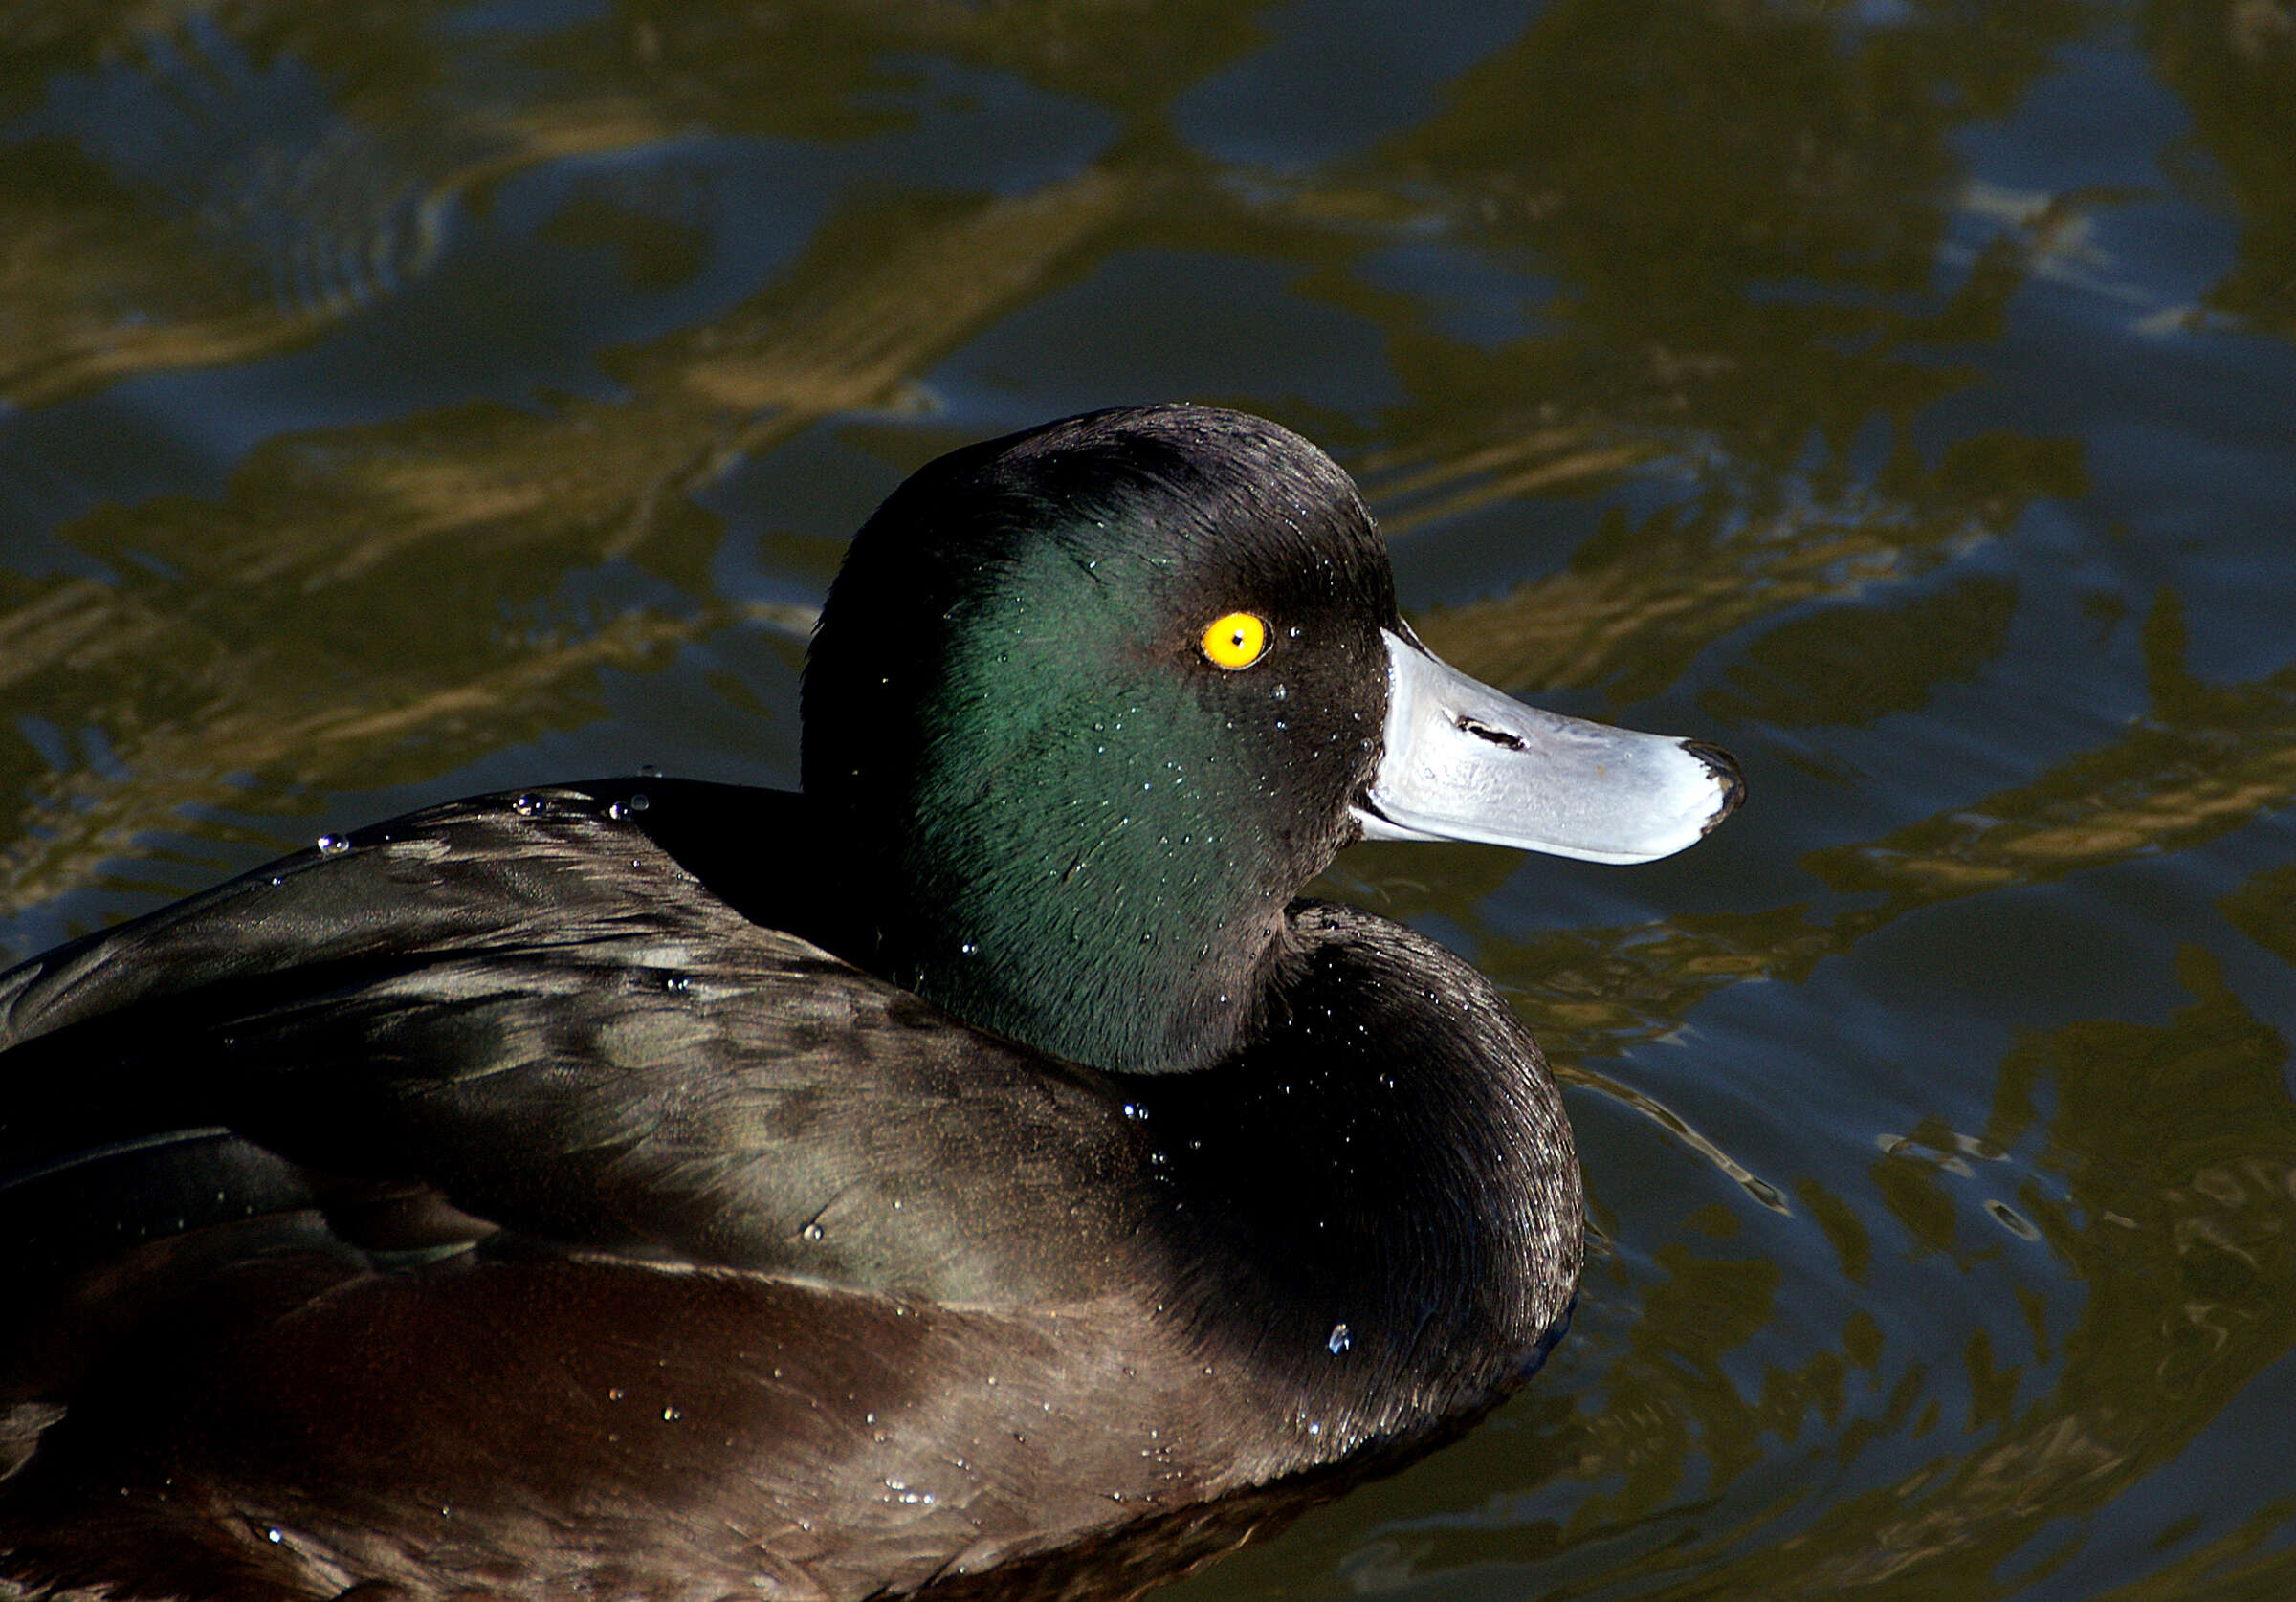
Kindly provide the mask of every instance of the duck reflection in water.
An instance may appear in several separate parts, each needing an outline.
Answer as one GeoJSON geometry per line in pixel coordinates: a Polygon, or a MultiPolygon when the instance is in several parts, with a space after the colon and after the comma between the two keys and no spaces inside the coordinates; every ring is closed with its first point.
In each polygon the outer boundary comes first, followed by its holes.
{"type": "Polygon", "coordinates": [[[1722,752],[1538,713],[1446,668],[1399,616],[1385,548],[1344,472],[1297,435],[1235,412],[1171,406],[1090,414],[951,452],[903,483],[859,534],[827,602],[805,678],[802,795],[649,778],[476,797],[356,831],[0,975],[0,1240],[11,1307],[0,1344],[0,1572],[21,1596],[305,1598],[1126,1593],[1184,1569],[1345,1481],[1400,1463],[1484,1413],[1534,1369],[1563,1328],[1580,1265],[1581,1190],[1568,1127],[1539,1051],[1490,982],[1428,938],[1299,892],[1354,839],[1473,840],[1623,863],[1693,844],[1742,793],[1722,752]]]}

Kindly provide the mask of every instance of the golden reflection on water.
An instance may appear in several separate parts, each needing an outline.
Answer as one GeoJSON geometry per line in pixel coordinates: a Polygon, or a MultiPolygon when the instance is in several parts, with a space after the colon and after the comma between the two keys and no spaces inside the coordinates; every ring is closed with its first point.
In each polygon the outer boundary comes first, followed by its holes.
{"type": "MultiPolygon", "coordinates": [[[[609,4],[526,32],[468,26],[469,7],[282,3],[15,6],[0,90],[0,420],[120,404],[171,379],[307,356],[356,326],[404,333],[422,296],[518,298],[519,284],[455,280],[454,231],[493,220],[522,178],[684,143],[699,152],[775,141],[852,163],[785,265],[673,325],[606,344],[592,387],[447,399],[265,434],[210,488],[114,486],[97,422],[55,472],[98,492],[40,533],[70,559],[0,566],[0,909],[21,914],[189,848],[252,862],[334,795],[437,781],[504,749],[596,722],[616,675],[658,673],[691,647],[763,629],[792,665],[806,606],[726,594],[718,486],[821,436],[890,476],[985,424],[944,412],[934,376],[982,336],[1148,252],[1276,269],[1294,300],[1373,329],[1394,392],[1367,413],[1269,372],[1219,400],[1279,415],[1341,451],[1409,562],[1466,551],[1492,580],[1446,587],[1417,622],[1442,654],[1516,692],[1565,691],[1622,707],[1687,691],[1700,717],[1797,753],[1835,802],[1861,781],[1832,735],[1938,720],[1941,694],[2086,648],[2021,640],[2035,569],[1984,563],[2043,510],[2090,497],[2102,466],[2078,430],[1958,414],[2041,285],[2072,286],[2145,335],[2296,336],[2296,23],[2279,0],[2140,5],[2130,16],[2051,0],[1981,8],[1555,3],[1438,87],[1422,112],[1327,160],[1224,156],[1186,131],[1188,98],[1282,33],[1279,9],[1187,4],[609,4]],[[2037,95],[2068,55],[2125,49],[2186,119],[2162,183],[2232,219],[2231,264],[2194,291],[2148,285],[2098,240],[2130,193],[2091,183],[2039,195],[1972,172],[1971,140],[2037,95]],[[1103,120],[1100,143],[1030,177],[922,181],[866,153],[979,90],[939,84],[927,65],[988,75],[1103,120]],[[1446,283],[1380,265],[1429,242],[1521,281],[1495,325],[1461,332],[1446,283]],[[604,602],[569,603],[570,576],[605,573],[604,602]],[[1533,511],[1584,513],[1563,546],[1533,511]]],[[[2175,563],[2149,593],[2090,595],[2084,627],[2137,622],[2145,705],[2046,758],[1992,752],[2016,778],[1975,796],[1943,779],[1867,840],[1811,816],[1780,823],[1802,878],[1700,912],[1525,930],[1506,853],[1358,851],[1335,877],[1344,891],[1461,933],[1578,1087],[1627,1108],[1733,1183],[1733,1199],[1640,1237],[1594,1189],[1616,1250],[1590,1272],[1590,1315],[1558,1372],[1445,1458],[1193,1584],[1252,1595],[1488,1573],[1495,1590],[1561,1594],[2009,1596],[2073,1560],[2028,1543],[2103,1513],[2221,1420],[2296,1332],[2296,1132],[2285,1040],[2197,944],[2173,959],[2186,1000],[2166,1019],[2054,1020],[1968,1071],[1990,1106],[1980,1131],[1875,1108],[1861,1173],[1803,1160],[1788,1117],[1760,1152],[1716,1133],[1616,1062],[1755,980],[1804,987],[1915,918],[2219,843],[2296,800],[2296,663],[2202,678],[2175,563]],[[2015,1285],[2010,1307],[1920,1306],[1897,1283],[1935,1270],[2015,1285]]],[[[717,213],[573,179],[537,235],[554,251],[607,256],[631,290],[673,296],[706,275],[717,213]]],[[[2277,1484],[2238,1520],[2103,1595],[2140,1599],[2296,1591],[2277,1484]]],[[[2214,892],[2229,927],[2296,967],[2296,869],[2271,866],[2214,892]]],[[[819,592],[836,554],[770,527],[760,538],[790,583],[819,592]]],[[[1138,344],[1114,304],[1094,307],[1113,373],[1138,344]]]]}

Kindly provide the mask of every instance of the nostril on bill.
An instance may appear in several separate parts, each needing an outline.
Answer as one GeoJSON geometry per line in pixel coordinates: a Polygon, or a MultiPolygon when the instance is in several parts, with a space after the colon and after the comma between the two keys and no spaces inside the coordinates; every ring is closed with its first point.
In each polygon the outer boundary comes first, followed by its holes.
{"type": "Polygon", "coordinates": [[[1455,727],[1462,732],[1511,750],[1523,751],[1527,749],[1525,741],[1513,734],[1483,722],[1464,713],[1455,715],[1455,727]]]}

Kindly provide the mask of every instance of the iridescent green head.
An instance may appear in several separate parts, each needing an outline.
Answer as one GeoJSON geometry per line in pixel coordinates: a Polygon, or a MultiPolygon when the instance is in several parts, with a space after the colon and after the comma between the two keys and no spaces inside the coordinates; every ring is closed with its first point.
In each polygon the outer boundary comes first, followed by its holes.
{"type": "Polygon", "coordinates": [[[1197,1068],[1227,1055],[1249,1029],[1281,942],[1287,903],[1358,836],[1483,839],[1623,861],[1676,849],[1728,805],[1713,761],[1676,743],[1570,723],[1511,702],[1426,656],[1399,616],[1385,547],[1345,472],[1295,433],[1242,413],[1176,406],[1095,413],[951,452],[903,483],[859,533],[827,602],[805,679],[804,783],[850,870],[851,950],[872,967],[964,1019],[1037,1048],[1105,1068],[1148,1071],[1197,1068]],[[1623,740],[1654,746],[1666,806],[1697,814],[1651,850],[1647,799],[1629,804],[1632,839],[1585,834],[1586,787],[1614,789],[1623,740]]]}
{"type": "Polygon", "coordinates": [[[1345,472],[1296,434],[1238,413],[1177,406],[1096,414],[951,453],[904,483],[860,533],[827,603],[805,683],[806,792],[841,823],[875,923],[872,967],[971,1020],[1051,1052],[1114,1069],[1185,1068],[1217,1059],[1232,1045],[1288,903],[1357,831],[1349,807],[1376,768],[1387,684],[1381,629],[1400,628],[1385,549],[1345,472]]]}

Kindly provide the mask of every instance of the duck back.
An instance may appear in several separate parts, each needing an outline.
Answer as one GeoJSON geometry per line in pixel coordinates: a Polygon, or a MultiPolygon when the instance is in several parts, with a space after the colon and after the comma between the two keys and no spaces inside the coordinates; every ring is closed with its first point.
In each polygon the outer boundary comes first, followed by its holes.
{"type": "Polygon", "coordinates": [[[302,854],[0,977],[0,1237],[28,1308],[0,1348],[0,1572],[33,1595],[109,1587],[115,1596],[505,1595],[859,1596],[996,1582],[1000,1593],[1137,1591],[1461,1425],[1517,1384],[1558,1332],[1578,1273],[1579,1184],[1552,1079],[1489,983],[1428,941],[1354,909],[1295,903],[1245,1052],[1191,1074],[1117,1075],[1047,1058],[968,1026],[846,961],[834,895],[728,844],[809,824],[801,799],[658,781],[574,786],[453,802],[302,854]]]}

